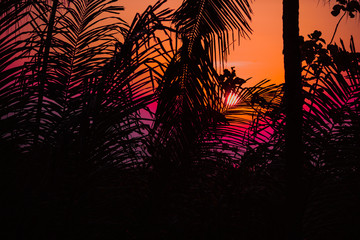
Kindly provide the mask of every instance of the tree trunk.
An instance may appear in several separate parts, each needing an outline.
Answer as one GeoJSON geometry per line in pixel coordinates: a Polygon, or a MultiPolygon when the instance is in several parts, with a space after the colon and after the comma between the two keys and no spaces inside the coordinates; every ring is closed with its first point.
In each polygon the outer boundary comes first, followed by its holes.
{"type": "Polygon", "coordinates": [[[285,83],[285,108],[286,118],[285,141],[285,152],[287,183],[287,204],[286,213],[287,217],[286,221],[287,225],[287,237],[292,240],[297,239],[303,239],[302,232],[303,201],[302,184],[301,185],[303,162],[302,125],[303,118],[302,113],[303,100],[302,96],[301,71],[301,65],[299,43],[299,0],[283,0],[283,33],[284,53],[285,83]]]}

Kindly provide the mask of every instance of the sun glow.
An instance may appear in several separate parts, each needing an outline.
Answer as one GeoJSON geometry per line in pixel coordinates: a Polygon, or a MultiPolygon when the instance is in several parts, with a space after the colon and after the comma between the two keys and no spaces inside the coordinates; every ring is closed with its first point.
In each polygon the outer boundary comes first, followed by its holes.
{"type": "Polygon", "coordinates": [[[239,97],[236,93],[232,92],[230,93],[229,94],[226,100],[226,106],[229,107],[236,105],[239,101],[239,97]]]}

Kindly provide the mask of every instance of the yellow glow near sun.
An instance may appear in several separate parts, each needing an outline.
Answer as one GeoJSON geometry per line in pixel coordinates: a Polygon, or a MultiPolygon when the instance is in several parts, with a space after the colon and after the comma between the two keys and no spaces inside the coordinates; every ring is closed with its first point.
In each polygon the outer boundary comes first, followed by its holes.
{"type": "Polygon", "coordinates": [[[239,97],[236,93],[232,92],[228,95],[228,96],[226,100],[226,106],[229,107],[233,106],[238,103],[239,99],[239,97]]]}

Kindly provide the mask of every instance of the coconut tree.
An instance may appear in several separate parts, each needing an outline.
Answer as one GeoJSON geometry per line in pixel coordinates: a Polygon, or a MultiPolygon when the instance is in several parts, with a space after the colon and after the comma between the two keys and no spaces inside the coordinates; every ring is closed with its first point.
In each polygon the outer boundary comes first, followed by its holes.
{"type": "MultiPolygon", "coordinates": [[[[138,14],[130,26],[117,16],[123,9],[115,0],[78,0],[76,1],[55,1],[50,4],[46,1],[1,1],[1,95],[1,151],[8,166],[11,192],[10,196],[20,196],[9,201],[11,215],[16,218],[21,216],[21,220],[15,219],[27,234],[27,223],[32,222],[29,226],[48,224],[52,226],[65,224],[69,218],[80,216],[74,209],[86,209],[91,203],[78,204],[84,200],[84,196],[112,178],[113,174],[104,174],[110,169],[127,169],[143,165],[142,159],[145,151],[141,144],[141,140],[149,127],[142,114],[155,99],[152,86],[162,77],[165,51],[162,40],[156,36],[157,32],[167,30],[163,23],[170,20],[168,10],[159,10],[163,0],[150,7],[142,14],[138,14]],[[64,207],[68,210],[60,211],[64,207]]],[[[90,208],[96,212],[97,206],[90,208]]]]}
{"type": "MultiPolygon", "coordinates": [[[[180,8],[175,12],[173,20],[177,34],[177,41],[181,43],[180,48],[175,49],[174,57],[159,88],[160,92],[155,124],[153,130],[153,140],[149,142],[155,142],[164,148],[163,157],[155,157],[153,161],[160,161],[164,157],[164,161],[176,166],[189,166],[194,159],[192,150],[196,151],[196,143],[205,128],[209,128],[216,118],[214,114],[220,110],[223,100],[218,93],[219,77],[214,68],[216,58],[223,61],[226,56],[226,51],[230,36],[235,36],[231,32],[237,31],[240,36],[247,36],[251,31],[249,24],[251,9],[248,1],[222,1],[204,0],[202,1],[184,1],[180,8]]],[[[152,146],[153,150],[162,148],[152,146]]]]}
{"type": "MultiPolygon", "coordinates": [[[[175,12],[173,20],[176,33],[175,40],[178,45],[173,44],[172,58],[161,81],[157,90],[158,100],[154,123],[147,140],[147,147],[150,155],[148,159],[153,171],[152,185],[152,193],[150,214],[153,225],[171,229],[172,219],[180,219],[176,226],[183,224],[194,224],[201,219],[197,216],[193,219],[186,220],[182,219],[191,213],[194,205],[190,200],[198,192],[205,193],[211,189],[210,185],[201,185],[200,180],[232,165],[231,158],[219,150],[220,137],[215,134],[215,129],[226,122],[223,115],[224,107],[225,84],[221,87],[219,75],[214,67],[215,59],[224,58],[227,53],[222,50],[226,49],[232,31],[238,31],[240,36],[244,36],[250,32],[250,28],[247,22],[250,18],[250,7],[247,1],[184,1],[181,7],[175,12]]],[[[240,81],[237,85],[241,85],[240,81]]]]}

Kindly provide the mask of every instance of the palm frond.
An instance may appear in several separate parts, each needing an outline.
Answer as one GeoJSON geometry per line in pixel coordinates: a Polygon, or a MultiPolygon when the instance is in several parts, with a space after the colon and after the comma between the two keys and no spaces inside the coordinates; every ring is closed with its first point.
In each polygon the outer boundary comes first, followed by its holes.
{"type": "Polygon", "coordinates": [[[20,115],[18,111],[21,107],[24,101],[22,93],[23,86],[17,81],[22,73],[22,65],[31,49],[26,46],[27,29],[29,25],[28,19],[29,15],[28,9],[30,4],[29,2],[11,1],[1,1],[0,6],[0,58],[0,126],[0,135],[2,143],[4,147],[2,150],[10,149],[20,144],[16,132],[20,115]]]}
{"type": "MultiPolygon", "coordinates": [[[[49,53],[44,55],[44,45],[47,34],[51,6],[43,2],[32,2],[27,29],[18,28],[26,34],[31,34],[24,41],[22,50],[17,41],[5,46],[5,52],[12,46],[19,46],[13,50],[28,57],[16,66],[3,65],[6,71],[0,73],[6,75],[2,80],[1,97],[5,105],[1,112],[3,123],[2,140],[17,139],[21,142],[11,145],[19,147],[19,153],[26,154],[36,162],[45,161],[42,165],[49,174],[49,169],[78,168],[87,164],[114,165],[125,167],[141,166],[146,151],[141,144],[141,139],[147,131],[149,120],[143,117],[149,105],[155,101],[154,88],[163,74],[167,52],[163,44],[169,41],[166,36],[161,40],[157,35],[159,31],[165,32],[168,28],[162,23],[170,21],[169,9],[159,10],[163,1],[151,6],[142,14],[138,14],[130,26],[113,14],[123,10],[112,0],[97,0],[89,1],[77,0],[68,4],[60,2],[56,9],[49,53]],[[43,83],[38,82],[40,74],[44,74],[43,83]],[[37,117],[40,104],[40,118],[37,117]],[[41,94],[43,101],[38,101],[41,94]],[[12,121],[13,128],[8,127],[12,121]]],[[[14,24],[22,15],[14,19],[14,24]]]]}
{"type": "MultiPolygon", "coordinates": [[[[344,46],[329,45],[327,50],[320,47],[316,53],[313,62],[308,66],[305,79],[306,83],[306,87],[305,94],[306,98],[305,105],[305,129],[311,129],[305,137],[306,141],[309,145],[309,154],[312,153],[313,165],[319,168],[325,168],[331,172],[337,169],[342,172],[341,164],[348,171],[352,168],[358,168],[357,157],[355,147],[358,143],[357,136],[359,122],[358,95],[360,83],[359,80],[360,73],[359,64],[359,54],[355,51],[353,38],[351,40],[351,52],[347,52],[344,46]],[[314,139],[317,139],[313,145],[314,139]],[[350,159],[354,160],[349,162],[350,159]]],[[[310,40],[305,44],[318,44],[310,40]]]]}
{"type": "Polygon", "coordinates": [[[183,39],[185,36],[188,40],[188,52],[191,53],[195,41],[199,38],[203,39],[205,47],[213,54],[209,54],[215,59],[215,54],[222,60],[226,55],[230,40],[234,41],[234,35],[229,36],[229,32],[238,31],[238,38],[243,37],[247,37],[249,32],[251,34],[251,28],[248,23],[251,18],[251,8],[249,2],[246,0],[232,0],[228,1],[208,0],[189,0],[183,2],[182,6],[177,11],[174,15],[174,22],[176,27],[179,31],[183,39]]]}

